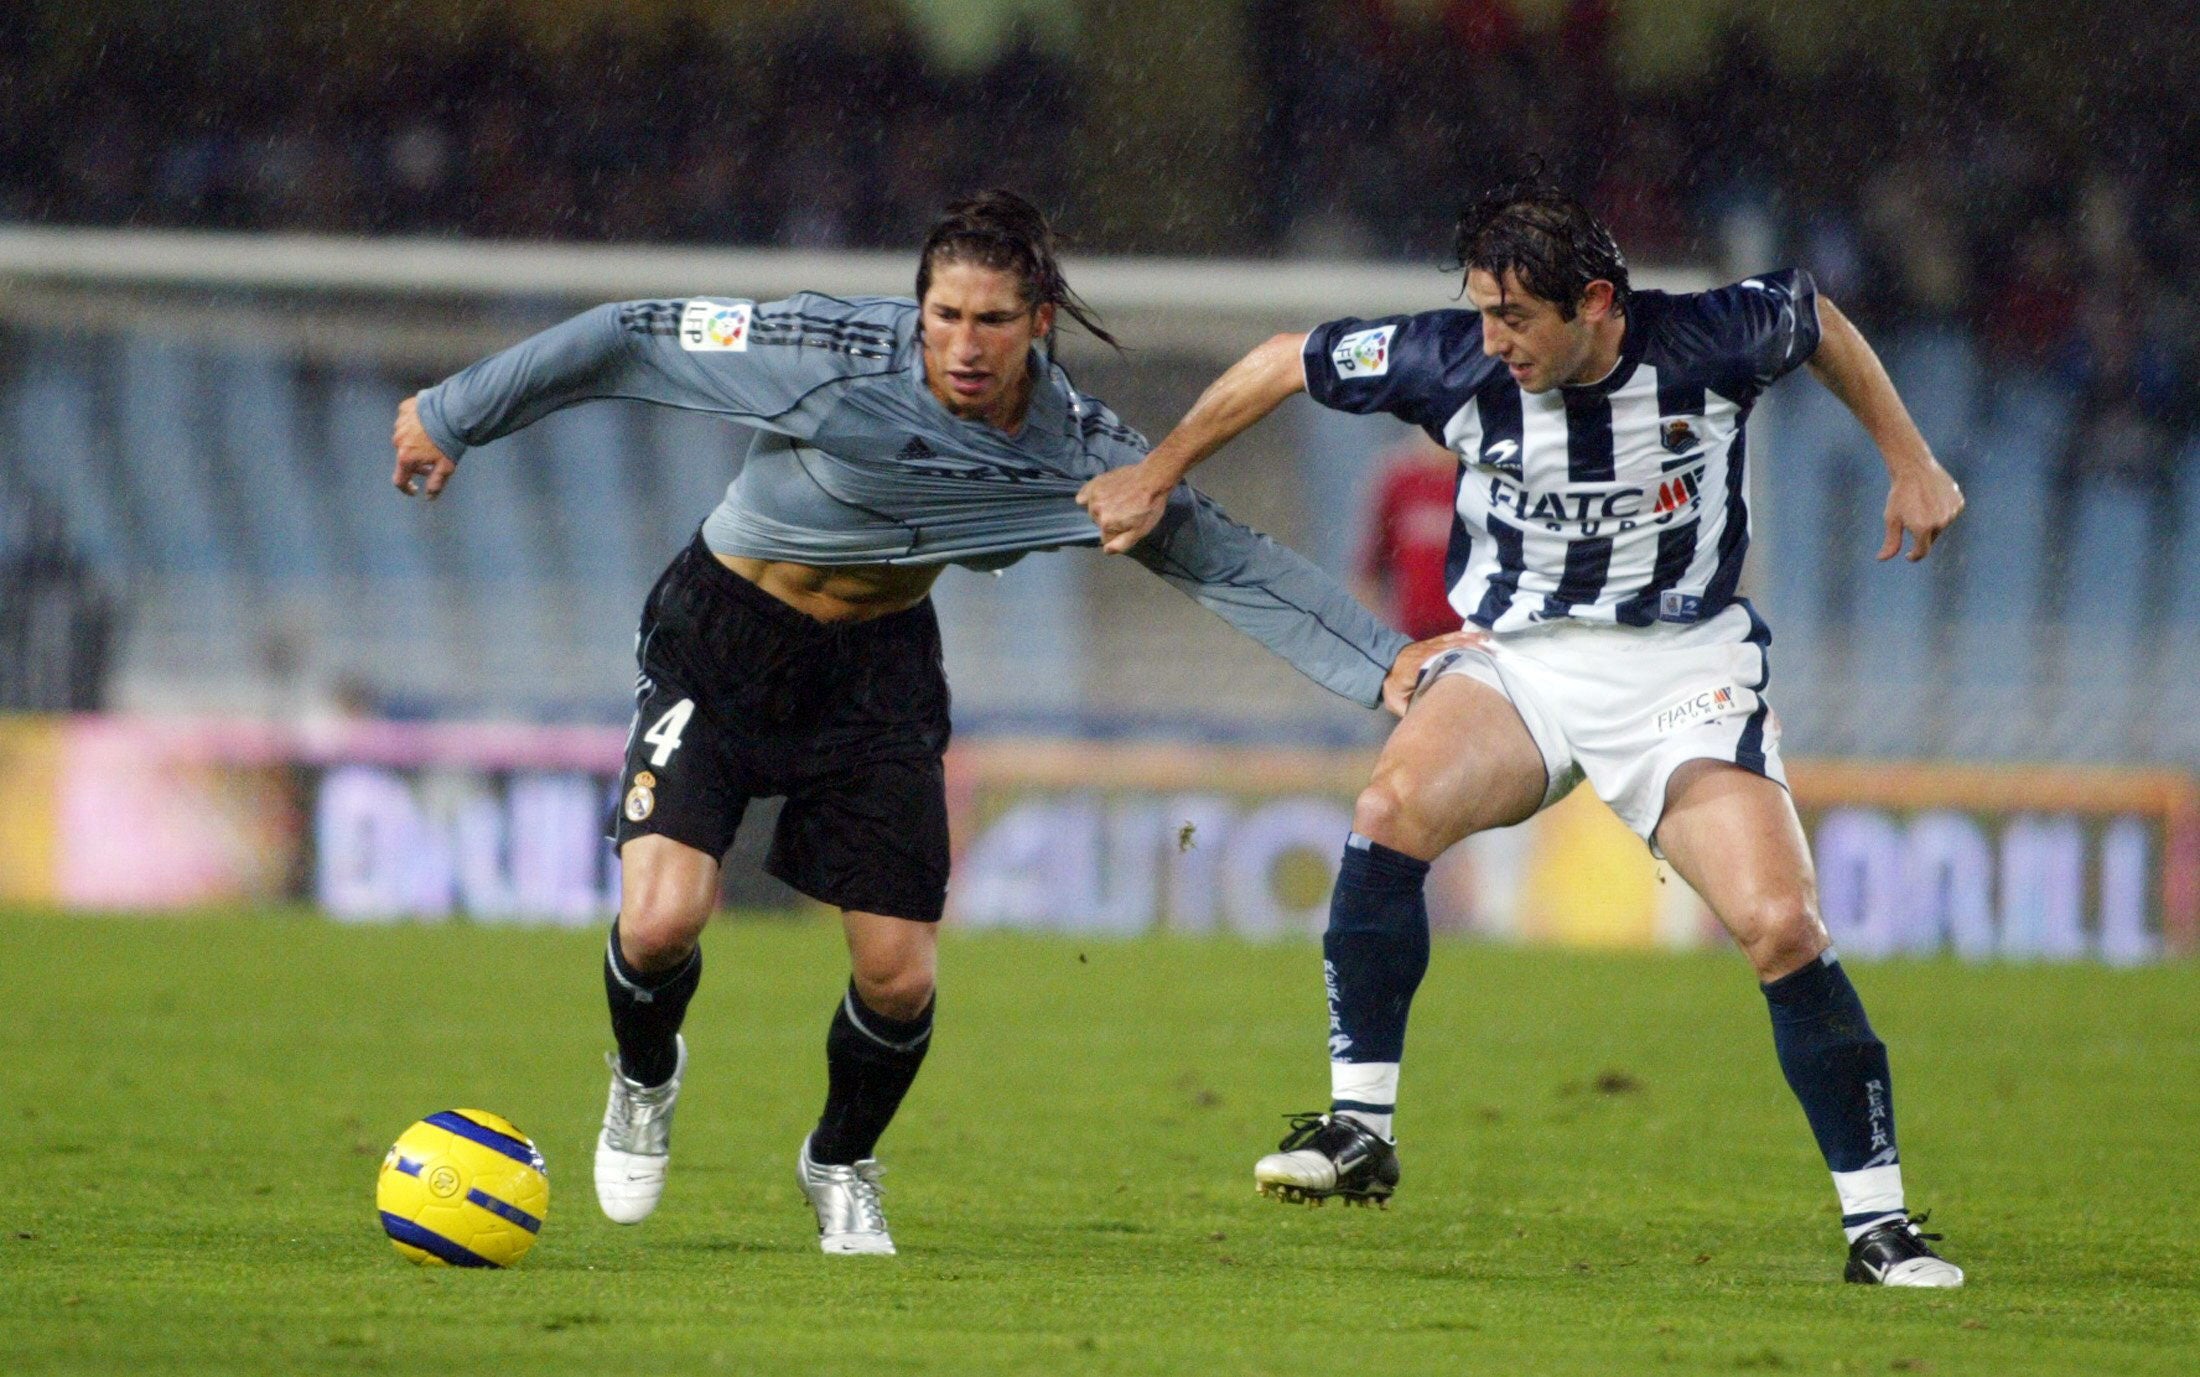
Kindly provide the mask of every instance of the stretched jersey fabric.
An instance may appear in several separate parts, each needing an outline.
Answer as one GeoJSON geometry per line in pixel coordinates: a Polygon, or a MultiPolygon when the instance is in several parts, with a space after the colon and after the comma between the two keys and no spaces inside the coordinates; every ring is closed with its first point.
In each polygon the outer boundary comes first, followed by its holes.
{"type": "MultiPolygon", "coordinates": [[[[1030,551],[1099,544],[1098,529],[1073,499],[1085,480],[1143,457],[1147,442],[1040,354],[1026,421],[1016,435],[950,414],[925,385],[916,303],[904,298],[840,298],[808,293],[768,304],[738,299],[639,301],[599,306],[473,365],[420,395],[418,411],[427,433],[451,459],[566,406],[597,398],[630,398],[723,416],[758,429],[746,462],[702,530],[714,553],[817,565],[943,564],[999,569],[1030,551]]],[[[1274,541],[1231,520],[1211,500],[1180,484],[1156,530],[1130,552],[1134,558],[1324,686],[1365,706],[1379,703],[1382,680],[1404,644],[1317,567],[1274,541]]]]}
{"type": "Polygon", "coordinates": [[[1460,457],[1461,467],[1446,572],[1451,604],[1470,622],[1502,633],[1561,618],[1636,626],[1708,619],[1734,601],[1749,534],[1744,461],[1746,419],[1761,390],[1811,357],[1819,341],[1815,288],[1807,273],[1795,268],[1700,294],[1635,291],[1628,301],[1620,360],[1600,382],[1526,394],[1501,362],[1483,353],[1480,315],[1467,309],[1328,323],[1309,334],[1304,356],[1308,392],[1325,406],[1356,413],[1388,412],[1417,425],[1460,457]]]}

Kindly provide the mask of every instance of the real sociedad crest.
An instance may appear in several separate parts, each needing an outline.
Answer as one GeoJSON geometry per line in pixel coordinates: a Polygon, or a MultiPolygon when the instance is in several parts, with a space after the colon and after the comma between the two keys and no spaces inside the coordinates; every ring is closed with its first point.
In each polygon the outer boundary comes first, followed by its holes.
{"type": "Polygon", "coordinates": [[[1661,442],[1668,451],[1675,454],[1685,453],[1698,445],[1699,439],[1689,418],[1677,418],[1663,421],[1660,429],[1661,442]]]}

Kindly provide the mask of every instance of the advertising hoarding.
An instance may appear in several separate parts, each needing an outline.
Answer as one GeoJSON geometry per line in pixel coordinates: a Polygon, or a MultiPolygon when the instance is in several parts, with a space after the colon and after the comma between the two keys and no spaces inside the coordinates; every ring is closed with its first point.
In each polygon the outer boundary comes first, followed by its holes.
{"type": "MultiPolygon", "coordinates": [[[[618,868],[601,832],[617,790],[625,734],[614,727],[353,723],[304,732],[248,724],[67,717],[0,719],[0,900],[82,909],[159,909],[307,901],[343,921],[441,920],[594,924],[616,909],[618,868]]],[[[1353,801],[1373,761],[1369,751],[1155,742],[988,738],[957,743],[947,770],[956,857],[948,915],[958,925],[1126,934],[1154,929],[1266,939],[1318,934],[1353,801]]],[[[2183,772],[1801,761],[1790,764],[1795,797],[1816,854],[1824,915],[1838,945],[1855,957],[1952,952],[1971,958],[2143,960],[2193,951],[2200,914],[2200,792],[2183,772]]],[[[1430,883],[1432,921],[1440,931],[1574,945],[1687,947],[1722,940],[1704,905],[1584,789],[1525,825],[1470,839],[1438,862],[1430,883]]],[[[760,807],[727,866],[730,902],[768,908],[790,898],[756,874],[771,815],[760,807]]]]}

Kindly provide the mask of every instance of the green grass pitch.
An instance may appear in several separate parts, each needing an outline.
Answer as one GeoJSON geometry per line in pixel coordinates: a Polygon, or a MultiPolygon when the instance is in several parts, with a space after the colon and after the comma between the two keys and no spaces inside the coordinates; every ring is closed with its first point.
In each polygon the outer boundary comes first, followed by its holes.
{"type": "Polygon", "coordinates": [[[1942,963],[1859,966],[1856,978],[1891,1049],[1912,1205],[1930,1206],[1974,1284],[1954,1294],[1844,1287],[1832,1192],[1773,1059],[1762,1004],[1736,956],[1588,955],[1441,944],[1415,1016],[1403,1099],[1403,1189],[1389,1212],[1283,1207],[1253,1194],[1248,1167],[1297,1110],[1326,1098],[1318,959],[1311,946],[950,934],[943,950],[942,1023],[931,1062],[882,1149],[898,1259],[824,1259],[792,1181],[792,1157],[822,1095],[822,1033],[845,973],[836,930],[819,922],[725,923],[711,934],[668,1198],[644,1227],[611,1226],[592,1201],[588,1160],[603,1093],[599,934],[461,926],[349,929],[298,915],[92,921],[16,913],[0,924],[0,1371],[28,1373],[631,1373],[1666,1373],[2192,1374],[2200,1364],[2200,969],[1971,968],[1942,963]],[[547,1229],[525,1265],[501,1274],[413,1268],[381,1238],[370,1203],[380,1153],[416,1117],[457,1105],[503,1112],[538,1140],[554,1181],[547,1229]]]}

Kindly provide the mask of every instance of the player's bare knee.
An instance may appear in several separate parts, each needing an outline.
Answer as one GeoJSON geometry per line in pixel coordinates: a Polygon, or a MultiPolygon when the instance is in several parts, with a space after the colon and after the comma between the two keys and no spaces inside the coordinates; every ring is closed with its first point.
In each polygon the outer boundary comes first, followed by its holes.
{"type": "Polygon", "coordinates": [[[707,909],[698,913],[683,905],[636,903],[623,903],[619,917],[619,936],[622,956],[635,969],[646,972],[668,969],[682,961],[694,950],[708,915],[707,909]]]}
{"type": "Polygon", "coordinates": [[[1807,895],[1781,895],[1768,897],[1753,904],[1736,930],[1760,980],[1776,979],[1803,967],[1825,950],[1830,943],[1815,906],[1807,895]]]}
{"type": "Polygon", "coordinates": [[[1387,838],[1395,835],[1396,821],[1402,805],[1385,777],[1377,776],[1358,796],[1354,807],[1353,828],[1360,835],[1389,845],[1387,838]]]}
{"type": "Polygon", "coordinates": [[[858,968],[854,973],[856,990],[866,1007],[890,1018],[908,1020],[918,1018],[932,1001],[935,990],[934,974],[929,962],[888,967],[858,968]]]}
{"type": "Polygon", "coordinates": [[[1359,835],[1386,847],[1418,856],[1427,846],[1426,826],[1410,779],[1395,771],[1380,770],[1359,795],[1354,809],[1354,829],[1359,835]]]}
{"type": "Polygon", "coordinates": [[[1354,829],[1358,834],[1388,848],[1422,860],[1432,860],[1465,835],[1470,823],[1454,814],[1410,773],[1380,770],[1359,796],[1355,806],[1354,829]]]}
{"type": "Polygon", "coordinates": [[[695,947],[710,915],[711,903],[688,886],[661,881],[653,882],[646,876],[629,878],[622,894],[618,925],[622,955],[633,968],[646,972],[666,969],[684,960],[695,947]]]}
{"type": "Polygon", "coordinates": [[[682,962],[694,948],[713,911],[717,897],[717,866],[710,857],[658,837],[639,837],[621,848],[621,892],[618,925],[622,955],[636,969],[647,972],[665,969],[682,962]]]}

